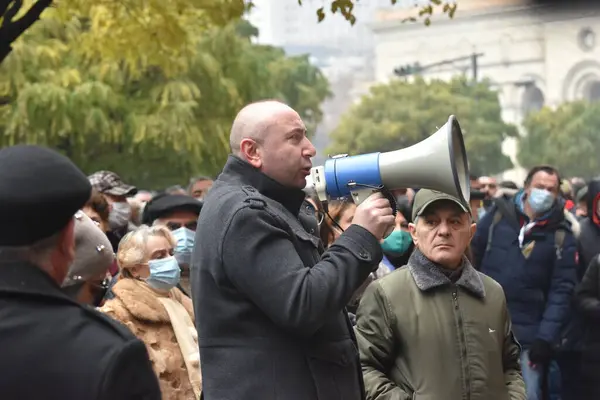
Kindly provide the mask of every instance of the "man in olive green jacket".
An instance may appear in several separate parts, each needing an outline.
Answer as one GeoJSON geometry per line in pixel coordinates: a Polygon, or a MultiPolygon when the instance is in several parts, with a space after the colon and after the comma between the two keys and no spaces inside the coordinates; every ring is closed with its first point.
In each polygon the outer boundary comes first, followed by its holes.
{"type": "Polygon", "coordinates": [[[416,248],[407,265],[372,283],[363,296],[358,310],[356,330],[367,398],[373,400],[525,400],[525,389],[519,363],[520,347],[513,335],[503,290],[494,280],[476,271],[464,255],[476,228],[468,207],[455,198],[444,193],[422,189],[414,196],[413,219],[410,229],[416,248]]]}

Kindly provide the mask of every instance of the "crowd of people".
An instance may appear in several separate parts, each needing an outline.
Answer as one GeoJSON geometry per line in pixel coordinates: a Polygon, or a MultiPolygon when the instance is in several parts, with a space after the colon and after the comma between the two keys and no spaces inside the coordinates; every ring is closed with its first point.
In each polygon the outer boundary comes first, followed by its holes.
{"type": "Polygon", "coordinates": [[[532,167],[522,185],[489,177],[471,177],[471,195],[468,205],[452,195],[425,188],[393,188],[393,203],[377,192],[360,204],[334,199],[325,204],[303,191],[315,152],[298,113],[277,101],[261,101],[244,107],[233,122],[230,138],[231,154],[218,178],[193,177],[186,188],[175,185],[160,192],[142,191],[108,170],[86,176],[64,156],[43,147],[21,145],[0,149],[0,222],[13,229],[0,232],[0,341],[2,347],[0,391],[6,399],[52,398],[73,399],[352,400],[357,399],[479,400],[536,399],[589,400],[600,398],[600,203],[600,179],[563,178],[553,166],[532,167]]]}

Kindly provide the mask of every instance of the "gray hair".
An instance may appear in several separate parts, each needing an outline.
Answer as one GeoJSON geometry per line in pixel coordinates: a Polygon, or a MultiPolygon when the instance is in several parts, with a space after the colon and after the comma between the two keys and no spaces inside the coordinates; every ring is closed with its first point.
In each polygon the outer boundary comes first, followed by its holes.
{"type": "Polygon", "coordinates": [[[154,226],[141,225],[141,226],[125,235],[121,240],[117,253],[117,261],[120,269],[124,277],[128,277],[130,268],[147,262],[149,257],[146,247],[149,236],[163,236],[174,247],[176,243],[170,230],[165,225],[152,225],[154,226]]]}
{"type": "Polygon", "coordinates": [[[40,267],[45,266],[51,253],[57,246],[61,238],[62,230],[49,237],[40,240],[30,245],[24,246],[0,246],[0,258],[4,260],[21,260],[28,261],[40,267]]]}

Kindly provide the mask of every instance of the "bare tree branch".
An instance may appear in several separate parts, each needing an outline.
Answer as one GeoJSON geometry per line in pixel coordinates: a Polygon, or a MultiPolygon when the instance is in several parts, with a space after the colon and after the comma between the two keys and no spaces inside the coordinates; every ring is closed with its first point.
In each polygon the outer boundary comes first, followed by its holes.
{"type": "Polygon", "coordinates": [[[22,0],[13,0],[11,4],[9,1],[9,4],[7,8],[3,14],[3,22],[1,26],[1,28],[5,28],[6,27],[13,22],[12,21],[12,20],[17,14],[20,10],[22,6],[22,0]]]}
{"type": "Polygon", "coordinates": [[[37,21],[43,11],[51,5],[52,0],[40,0],[36,1],[23,17],[15,21],[10,21],[10,19],[6,18],[7,14],[10,14],[15,4],[21,4],[22,0],[14,0],[13,7],[7,8],[4,14],[3,23],[0,29],[0,64],[8,55],[12,49],[11,44],[37,21]]]}
{"type": "Polygon", "coordinates": [[[3,16],[8,8],[12,1],[13,0],[0,0],[0,16],[3,16]]]}

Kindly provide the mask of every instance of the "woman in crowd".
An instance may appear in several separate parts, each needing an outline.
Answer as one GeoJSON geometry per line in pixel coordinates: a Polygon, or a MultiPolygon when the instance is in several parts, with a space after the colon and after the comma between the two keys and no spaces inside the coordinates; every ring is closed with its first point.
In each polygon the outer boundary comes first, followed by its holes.
{"type": "Polygon", "coordinates": [[[191,300],[176,288],[180,278],[180,268],[174,256],[175,241],[167,226],[142,226],[127,234],[121,241],[117,253],[117,259],[120,270],[120,278],[112,289],[115,297],[107,301],[100,310],[124,324],[140,339],[145,343],[155,372],[159,379],[163,400],[179,400],[198,399],[201,391],[201,381],[197,335],[194,325],[194,314],[191,300]]]}
{"type": "Polygon", "coordinates": [[[82,210],[105,234],[109,228],[109,221],[110,207],[107,201],[104,196],[94,189],[93,188],[92,193],[90,198],[82,210]]]}

